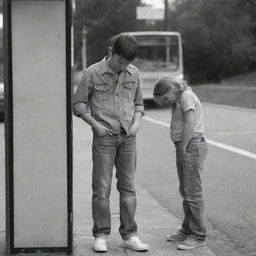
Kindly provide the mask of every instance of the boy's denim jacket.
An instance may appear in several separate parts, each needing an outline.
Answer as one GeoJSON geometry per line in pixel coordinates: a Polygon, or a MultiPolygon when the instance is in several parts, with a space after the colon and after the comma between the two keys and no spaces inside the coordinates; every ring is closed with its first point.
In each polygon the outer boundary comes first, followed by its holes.
{"type": "Polygon", "coordinates": [[[105,57],[102,61],[94,64],[84,71],[77,90],[74,96],[73,104],[74,106],[74,115],[79,116],[84,113],[90,113],[93,118],[110,129],[115,134],[119,133],[121,127],[125,130],[128,135],[133,122],[134,113],[139,112],[144,113],[143,97],[140,88],[140,78],[138,69],[130,64],[125,70],[121,72],[117,82],[113,72],[107,64],[105,57]]]}

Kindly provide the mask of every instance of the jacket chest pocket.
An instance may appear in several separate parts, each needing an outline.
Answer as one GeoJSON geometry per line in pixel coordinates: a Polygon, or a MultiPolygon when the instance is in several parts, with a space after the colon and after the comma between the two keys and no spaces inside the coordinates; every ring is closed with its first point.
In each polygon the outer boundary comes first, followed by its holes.
{"type": "Polygon", "coordinates": [[[135,97],[136,85],[136,83],[132,81],[130,82],[124,82],[123,84],[124,88],[123,86],[124,90],[123,88],[124,99],[125,98],[129,100],[132,100],[133,101],[135,97]]]}
{"type": "Polygon", "coordinates": [[[110,91],[109,89],[110,89],[109,85],[106,83],[101,83],[99,84],[95,84],[94,89],[94,95],[96,100],[99,101],[106,101],[108,99],[110,91]]]}

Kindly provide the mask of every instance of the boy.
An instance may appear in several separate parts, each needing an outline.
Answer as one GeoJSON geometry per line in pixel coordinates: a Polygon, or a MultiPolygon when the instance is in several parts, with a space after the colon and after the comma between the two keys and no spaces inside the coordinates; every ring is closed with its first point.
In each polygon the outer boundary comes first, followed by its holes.
{"type": "Polygon", "coordinates": [[[171,106],[172,111],[171,130],[170,128],[171,138],[175,145],[176,149],[176,162],[179,181],[179,191],[183,199],[183,204],[184,218],[181,229],[175,234],[167,235],[167,241],[178,242],[177,249],[185,250],[192,249],[200,246],[205,245],[206,234],[205,219],[205,213],[202,189],[201,178],[203,167],[203,161],[205,160],[207,152],[207,144],[204,135],[204,125],[202,107],[198,98],[187,85],[185,81],[171,77],[166,77],[158,81],[153,91],[154,101],[160,105],[171,106]]]}
{"type": "Polygon", "coordinates": [[[107,252],[106,238],[110,233],[111,226],[110,207],[109,200],[111,185],[113,168],[114,164],[116,168],[117,188],[120,194],[120,226],[119,231],[124,241],[123,247],[138,251],[148,251],[148,245],[142,243],[137,234],[137,225],[134,218],[136,209],[136,196],[134,184],[134,180],[136,164],[136,134],[139,128],[139,123],[144,111],[143,100],[140,88],[140,77],[137,68],[130,64],[136,58],[137,48],[137,43],[134,37],[127,35],[121,35],[114,41],[113,48],[109,47],[109,57],[91,66],[85,70],[74,98],[74,114],[82,119],[92,127],[93,133],[93,145],[92,149],[93,163],[92,186],[93,190],[92,205],[92,211],[94,224],[93,229],[93,234],[95,238],[93,249],[96,252],[107,252]]]}

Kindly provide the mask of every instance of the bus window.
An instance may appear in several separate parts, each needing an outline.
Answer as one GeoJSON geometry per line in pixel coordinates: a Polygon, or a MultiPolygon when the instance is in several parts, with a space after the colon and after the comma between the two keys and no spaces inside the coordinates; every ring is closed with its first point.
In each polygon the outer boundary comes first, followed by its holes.
{"type": "Polygon", "coordinates": [[[142,71],[160,71],[158,70],[167,71],[173,71],[178,69],[179,61],[179,52],[178,36],[155,37],[157,36],[136,36],[136,40],[138,41],[138,54],[136,59],[133,64],[142,71]]]}

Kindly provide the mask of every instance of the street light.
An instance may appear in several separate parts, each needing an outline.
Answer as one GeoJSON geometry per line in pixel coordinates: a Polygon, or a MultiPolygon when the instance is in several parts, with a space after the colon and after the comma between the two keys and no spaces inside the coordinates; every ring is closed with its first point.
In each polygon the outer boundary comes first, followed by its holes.
{"type": "Polygon", "coordinates": [[[82,33],[82,65],[83,71],[87,66],[86,50],[86,39],[87,31],[85,26],[83,26],[82,33]]]}
{"type": "Polygon", "coordinates": [[[168,18],[168,0],[165,0],[165,10],[164,25],[164,30],[167,31],[168,29],[168,21],[169,23],[168,18]]]}

